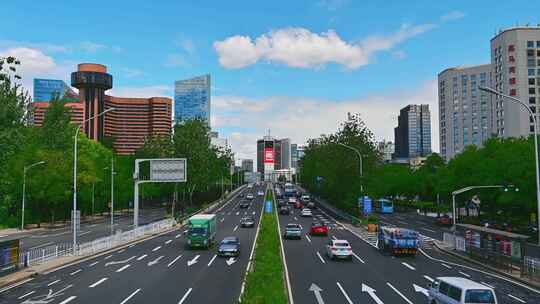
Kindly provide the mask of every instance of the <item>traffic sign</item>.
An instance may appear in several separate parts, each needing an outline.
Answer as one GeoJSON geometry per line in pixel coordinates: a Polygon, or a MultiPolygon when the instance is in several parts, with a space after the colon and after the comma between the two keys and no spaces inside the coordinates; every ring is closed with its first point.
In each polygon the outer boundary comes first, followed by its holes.
{"type": "Polygon", "coordinates": [[[157,181],[186,182],[186,159],[155,159],[150,161],[150,181],[157,181]]]}
{"type": "Polygon", "coordinates": [[[265,208],[265,212],[268,213],[272,213],[272,201],[266,201],[265,208]]]}

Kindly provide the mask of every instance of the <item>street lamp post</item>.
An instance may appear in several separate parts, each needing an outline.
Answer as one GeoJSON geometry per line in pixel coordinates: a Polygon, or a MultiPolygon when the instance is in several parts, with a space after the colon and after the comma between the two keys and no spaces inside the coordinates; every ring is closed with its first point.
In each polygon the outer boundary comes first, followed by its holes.
{"type": "Polygon", "coordinates": [[[77,141],[79,132],[81,128],[85,123],[102,115],[110,111],[114,111],[114,108],[110,108],[98,114],[83,121],[76,129],[74,137],[74,151],[73,174],[73,208],[72,222],[73,228],[73,254],[75,254],[77,237],[77,227],[75,219],[75,215],[77,208],[77,180],[76,182],[77,176],[77,141]]]}
{"type": "Polygon", "coordinates": [[[111,235],[115,234],[114,233],[114,176],[116,173],[114,170],[114,155],[111,159],[111,220],[110,218],[111,226],[111,235]]]}
{"type": "Polygon", "coordinates": [[[534,126],[534,134],[535,156],[535,171],[536,175],[537,205],[537,224],[538,242],[540,245],[540,172],[538,150],[538,139],[537,141],[538,133],[538,128],[537,119],[535,114],[529,105],[523,102],[519,99],[499,92],[494,89],[489,87],[479,86],[479,89],[485,92],[499,96],[500,96],[520,105],[526,109],[533,120],[534,126]]]}
{"type": "MultiPolygon", "coordinates": [[[[362,158],[362,154],[355,148],[342,143],[337,143],[340,145],[354,151],[358,156],[359,160],[359,169],[360,177],[362,180],[363,176],[363,171],[362,158]]],[[[363,182],[361,179],[360,189],[363,194],[363,182]]]]}
{"type": "Polygon", "coordinates": [[[46,163],[44,162],[46,161],[39,161],[23,168],[23,184],[22,203],[22,210],[21,227],[21,231],[24,230],[24,223],[25,207],[25,203],[26,179],[26,174],[29,169],[35,166],[46,163]]]}

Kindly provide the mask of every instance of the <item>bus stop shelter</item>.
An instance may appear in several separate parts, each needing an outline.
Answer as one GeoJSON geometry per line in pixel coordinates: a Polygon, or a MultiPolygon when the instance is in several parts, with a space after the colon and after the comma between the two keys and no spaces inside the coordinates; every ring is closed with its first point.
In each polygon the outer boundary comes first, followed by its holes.
{"type": "Polygon", "coordinates": [[[1,277],[17,270],[19,265],[20,242],[20,238],[16,237],[6,238],[0,241],[0,277],[1,277]]]}

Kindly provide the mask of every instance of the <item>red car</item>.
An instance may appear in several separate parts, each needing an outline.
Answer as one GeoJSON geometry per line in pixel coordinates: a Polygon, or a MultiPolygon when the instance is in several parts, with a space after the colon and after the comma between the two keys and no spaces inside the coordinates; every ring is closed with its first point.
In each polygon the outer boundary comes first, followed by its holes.
{"type": "Polygon", "coordinates": [[[328,228],[325,224],[317,222],[313,222],[310,229],[310,234],[313,235],[318,235],[327,236],[328,234],[328,228]]]}
{"type": "Polygon", "coordinates": [[[295,209],[303,209],[304,207],[302,203],[298,202],[296,202],[294,206],[295,209]]]}

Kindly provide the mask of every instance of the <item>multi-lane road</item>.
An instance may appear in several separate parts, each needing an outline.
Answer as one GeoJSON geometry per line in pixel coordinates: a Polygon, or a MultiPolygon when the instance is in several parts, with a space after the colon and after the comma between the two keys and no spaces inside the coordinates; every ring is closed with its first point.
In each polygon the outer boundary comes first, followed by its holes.
{"type": "MultiPolygon", "coordinates": [[[[253,245],[262,207],[263,197],[256,197],[248,209],[240,209],[238,205],[243,198],[235,196],[217,212],[218,220],[217,241],[227,236],[238,236],[241,244],[241,255],[236,259],[216,257],[217,245],[209,250],[190,250],[185,247],[186,242],[183,227],[128,246],[49,273],[41,275],[25,283],[0,293],[0,303],[56,303],[60,304],[77,303],[234,303],[238,300],[248,261],[253,245]],[[256,218],[255,228],[240,228],[240,217],[250,214],[256,218]]],[[[256,193],[262,187],[241,191],[256,193]]]]}
{"type": "MultiPolygon", "coordinates": [[[[284,250],[295,304],[308,303],[375,303],[380,304],[409,303],[427,303],[426,290],[428,284],[437,277],[444,276],[464,277],[495,288],[500,303],[540,303],[540,292],[531,290],[516,282],[511,282],[478,266],[470,265],[450,256],[445,255],[435,249],[429,241],[438,236],[436,231],[423,236],[424,240],[421,252],[414,257],[395,257],[380,253],[376,248],[376,239],[371,235],[347,225],[341,225],[327,212],[319,208],[313,211],[314,218],[327,218],[330,222],[329,237],[347,240],[353,248],[354,256],[353,261],[334,261],[327,258],[324,251],[328,238],[308,235],[313,218],[300,216],[300,210],[295,209],[291,215],[279,215],[280,225],[282,231],[287,223],[299,223],[303,228],[304,235],[301,240],[284,240],[284,250]]],[[[404,222],[397,225],[402,227],[410,227],[406,218],[398,219],[404,222]]]]}
{"type": "MultiPolygon", "coordinates": [[[[68,226],[52,229],[28,230],[28,231],[10,235],[0,235],[0,242],[4,239],[16,237],[20,238],[20,242],[22,250],[31,250],[51,246],[64,244],[72,242],[72,234],[71,225],[66,225],[68,226]]],[[[105,217],[98,220],[86,223],[82,223],[78,232],[78,238],[79,242],[84,242],[93,240],[102,237],[107,236],[111,234],[110,217],[105,217]]],[[[139,216],[139,223],[142,225],[165,218],[166,212],[164,208],[154,208],[152,209],[142,209],[139,216]]],[[[133,219],[132,214],[115,214],[113,223],[115,232],[119,230],[124,231],[132,229],[133,219]]]]}

